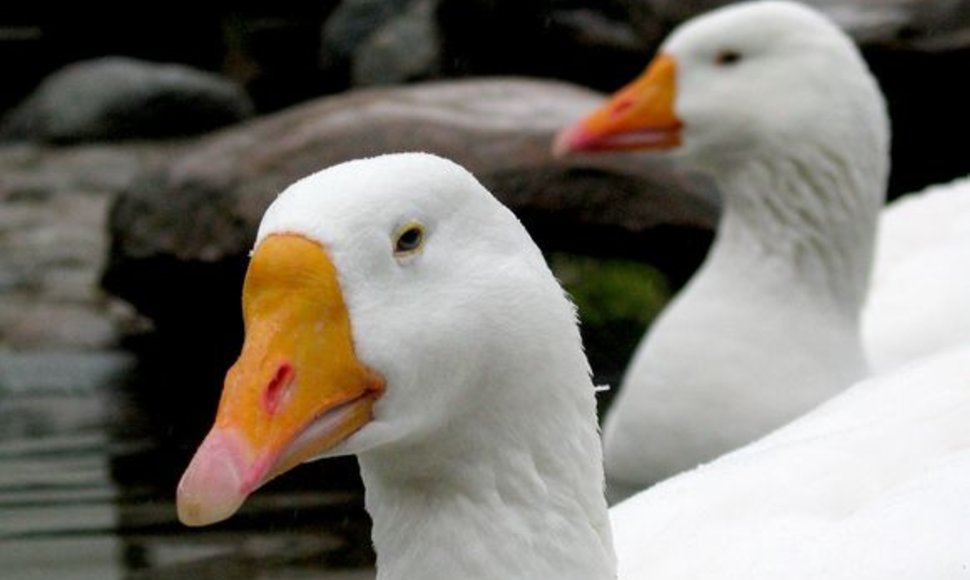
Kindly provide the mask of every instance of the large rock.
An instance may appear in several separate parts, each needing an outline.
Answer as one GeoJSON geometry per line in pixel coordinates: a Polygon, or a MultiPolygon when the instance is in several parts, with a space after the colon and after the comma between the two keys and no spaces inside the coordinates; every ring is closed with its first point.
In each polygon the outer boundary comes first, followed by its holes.
{"type": "Polygon", "coordinates": [[[350,86],[388,85],[427,79],[440,75],[441,66],[440,33],[436,14],[439,0],[344,0],[327,20],[323,28],[322,41],[322,60],[331,77],[341,77],[350,86]]]}
{"type": "Polygon", "coordinates": [[[439,73],[441,56],[439,45],[439,32],[434,12],[436,5],[435,0],[414,0],[398,17],[386,23],[369,36],[356,53],[351,69],[351,80],[357,86],[387,85],[431,78],[439,73]]]}
{"type": "MultiPolygon", "coordinates": [[[[673,238],[649,237],[670,224],[708,231],[717,217],[717,203],[706,190],[669,173],[650,159],[612,156],[557,160],[549,152],[553,133],[601,102],[601,95],[563,83],[520,80],[442,82],[403,88],[369,90],[323,99],[207,137],[160,171],[145,177],[114,206],[111,219],[112,253],[104,284],[158,321],[179,319],[190,325],[196,316],[209,316],[217,304],[238,292],[239,278],[263,211],[279,191],[300,177],[343,160],[395,151],[424,150],[452,158],[476,174],[499,198],[517,212],[543,246],[589,253],[626,254],[691,269],[704,247],[688,247],[689,260],[673,238]]],[[[228,317],[238,319],[236,304],[231,303],[228,317]]]]}
{"type": "Polygon", "coordinates": [[[165,65],[118,57],[107,57],[70,65],[52,74],[20,105],[5,117],[0,127],[0,139],[38,141],[60,143],[182,136],[205,132],[240,120],[252,114],[252,105],[247,96],[233,83],[216,75],[175,64],[165,65]]]}
{"type": "Polygon", "coordinates": [[[359,47],[366,42],[368,38],[408,9],[415,0],[342,0],[327,20],[323,30],[323,39],[324,49],[335,57],[341,59],[351,59],[359,47]]]}
{"type": "MultiPolygon", "coordinates": [[[[321,35],[321,65],[333,83],[347,87],[358,84],[359,69],[363,66],[366,77],[370,66],[359,62],[369,58],[366,53],[373,52],[377,38],[383,29],[384,36],[388,36],[388,30],[399,28],[398,21],[405,17],[417,0],[342,0],[323,24],[321,35]]],[[[372,74],[365,84],[388,84],[397,80],[408,80],[404,78],[390,78],[401,77],[399,67],[402,62],[406,62],[412,57],[408,48],[401,52],[391,54],[393,62],[378,73],[387,77],[375,79],[372,74]]],[[[434,39],[430,38],[420,38],[421,51],[426,51],[434,39]]],[[[431,46],[432,50],[436,51],[436,47],[431,46]]]]}

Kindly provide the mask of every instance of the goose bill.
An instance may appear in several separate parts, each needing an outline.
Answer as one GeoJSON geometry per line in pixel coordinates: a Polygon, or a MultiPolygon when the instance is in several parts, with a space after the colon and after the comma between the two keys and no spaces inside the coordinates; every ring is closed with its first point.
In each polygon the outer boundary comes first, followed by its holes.
{"type": "Polygon", "coordinates": [[[243,311],[246,335],[241,355],[227,373],[214,425],[195,454],[178,487],[178,518],[187,525],[206,525],[232,516],[250,493],[275,476],[338,445],[372,419],[372,407],[384,389],[383,379],[359,361],[354,352],[350,322],[335,268],[323,246],[295,233],[268,236],[254,252],[243,287],[243,311]]]}
{"type": "Polygon", "coordinates": [[[674,111],[676,92],[676,62],[673,57],[662,54],[654,59],[643,74],[611,97],[608,102],[575,125],[564,130],[557,136],[553,149],[558,156],[574,152],[612,150],[663,150],[675,148],[681,144],[683,124],[674,111]]]}

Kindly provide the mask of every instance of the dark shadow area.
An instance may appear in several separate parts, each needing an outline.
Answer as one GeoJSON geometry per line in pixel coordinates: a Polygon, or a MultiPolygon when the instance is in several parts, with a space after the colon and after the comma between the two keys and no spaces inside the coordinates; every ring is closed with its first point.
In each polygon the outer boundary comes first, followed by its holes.
{"type": "Polygon", "coordinates": [[[903,194],[917,191],[931,184],[942,183],[970,174],[970,158],[961,144],[970,128],[970,87],[957,72],[970,69],[970,49],[936,53],[874,48],[863,52],[887,97],[889,112],[892,122],[892,166],[888,198],[893,199],[903,194]]]}

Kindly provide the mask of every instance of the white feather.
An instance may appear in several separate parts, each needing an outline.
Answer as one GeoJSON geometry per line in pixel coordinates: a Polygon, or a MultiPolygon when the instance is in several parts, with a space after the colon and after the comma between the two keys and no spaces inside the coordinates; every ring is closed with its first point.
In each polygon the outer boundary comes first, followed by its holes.
{"type": "Polygon", "coordinates": [[[929,354],[970,340],[970,269],[964,266],[970,263],[970,177],[949,184],[933,186],[922,192],[905,196],[892,203],[881,215],[871,289],[862,317],[864,342],[874,371],[884,371],[929,354]]]}

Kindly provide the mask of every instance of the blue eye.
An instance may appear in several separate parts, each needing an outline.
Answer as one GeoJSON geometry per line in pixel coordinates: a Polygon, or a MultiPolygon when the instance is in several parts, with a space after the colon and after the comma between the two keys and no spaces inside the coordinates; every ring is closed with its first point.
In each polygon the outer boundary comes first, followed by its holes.
{"type": "Polygon", "coordinates": [[[412,222],[402,227],[397,234],[394,246],[394,252],[396,256],[400,257],[409,255],[415,253],[422,247],[425,237],[425,231],[423,226],[419,223],[412,222]]]}

